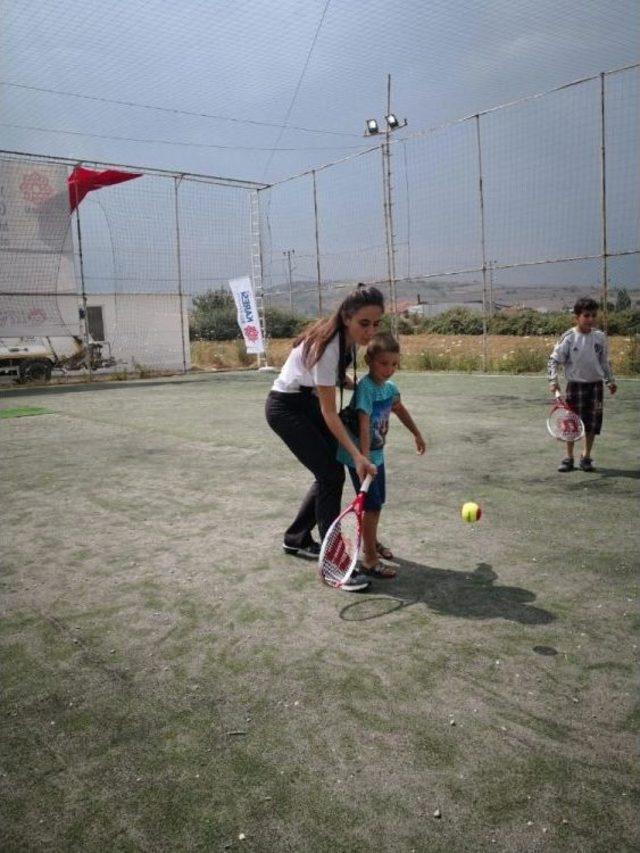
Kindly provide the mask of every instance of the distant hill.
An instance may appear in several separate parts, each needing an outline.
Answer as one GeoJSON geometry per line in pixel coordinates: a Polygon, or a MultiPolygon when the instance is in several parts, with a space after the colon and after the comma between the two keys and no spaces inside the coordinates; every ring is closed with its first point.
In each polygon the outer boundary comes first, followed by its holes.
{"type": "MultiPolygon", "coordinates": [[[[421,303],[423,314],[433,316],[459,304],[480,311],[482,307],[482,285],[480,281],[452,281],[452,277],[440,279],[418,279],[400,282],[396,285],[397,302],[401,311],[421,303]]],[[[514,307],[554,312],[571,309],[577,298],[583,295],[593,295],[598,298],[598,288],[587,288],[583,285],[493,285],[492,292],[495,309],[514,307]]],[[[309,316],[318,316],[318,298],[317,287],[310,286],[308,282],[293,282],[293,309],[297,313],[309,316]]],[[[322,286],[323,314],[334,310],[347,293],[356,286],[355,282],[343,283],[327,282],[322,286]]],[[[279,288],[274,292],[265,291],[266,305],[289,308],[290,302],[289,293],[279,288]]],[[[640,286],[632,289],[627,288],[633,306],[640,303],[640,286]]],[[[388,285],[377,285],[388,298],[388,285]]],[[[616,292],[612,291],[612,302],[616,292]]]]}

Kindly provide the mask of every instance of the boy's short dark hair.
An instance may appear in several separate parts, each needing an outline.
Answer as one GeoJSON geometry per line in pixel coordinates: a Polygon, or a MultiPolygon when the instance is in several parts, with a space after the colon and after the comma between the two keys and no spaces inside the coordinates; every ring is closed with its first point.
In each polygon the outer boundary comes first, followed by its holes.
{"type": "Polygon", "coordinates": [[[388,332],[378,332],[369,343],[366,350],[365,360],[368,365],[375,357],[381,353],[400,353],[400,345],[396,338],[388,332]]]}
{"type": "Polygon", "coordinates": [[[582,297],[576,301],[573,310],[574,314],[578,316],[583,313],[590,312],[597,312],[599,309],[599,305],[597,301],[589,297],[582,297]]]}

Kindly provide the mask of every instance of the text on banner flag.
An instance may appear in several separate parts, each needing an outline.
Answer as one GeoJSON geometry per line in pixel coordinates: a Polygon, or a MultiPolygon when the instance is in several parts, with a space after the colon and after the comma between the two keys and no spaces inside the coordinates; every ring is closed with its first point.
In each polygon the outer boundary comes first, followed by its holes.
{"type": "Polygon", "coordinates": [[[246,347],[247,353],[256,354],[264,353],[265,350],[256,302],[250,277],[247,276],[230,280],[229,284],[236,306],[238,323],[242,332],[246,347]]]}

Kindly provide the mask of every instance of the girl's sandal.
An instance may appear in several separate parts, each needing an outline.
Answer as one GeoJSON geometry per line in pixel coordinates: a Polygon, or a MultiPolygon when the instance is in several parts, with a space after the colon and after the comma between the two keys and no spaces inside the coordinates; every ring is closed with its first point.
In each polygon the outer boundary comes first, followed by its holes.
{"type": "Polygon", "coordinates": [[[363,563],[360,564],[360,571],[367,576],[384,579],[393,579],[396,575],[396,569],[386,565],[379,561],[372,566],[367,566],[363,563]]]}
{"type": "Polygon", "coordinates": [[[384,559],[391,560],[395,558],[391,550],[386,546],[380,542],[376,542],[376,548],[378,555],[384,559]]]}

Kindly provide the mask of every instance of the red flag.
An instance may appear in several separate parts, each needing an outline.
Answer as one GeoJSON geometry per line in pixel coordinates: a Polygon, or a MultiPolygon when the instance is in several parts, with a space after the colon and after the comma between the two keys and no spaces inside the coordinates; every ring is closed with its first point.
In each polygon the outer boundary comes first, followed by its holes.
{"type": "Polygon", "coordinates": [[[70,212],[73,212],[88,192],[93,190],[127,181],[139,177],[141,173],[131,173],[114,170],[108,170],[100,172],[82,167],[76,166],[68,179],[70,212]]]}

